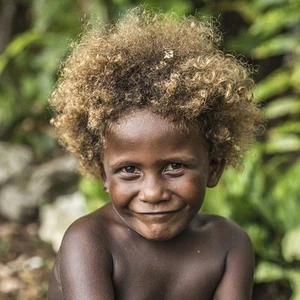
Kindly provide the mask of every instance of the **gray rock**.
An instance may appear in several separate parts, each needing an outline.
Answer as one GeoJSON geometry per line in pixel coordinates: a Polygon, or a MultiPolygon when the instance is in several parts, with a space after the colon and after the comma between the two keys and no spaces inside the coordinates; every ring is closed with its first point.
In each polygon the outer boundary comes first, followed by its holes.
{"type": "Polygon", "coordinates": [[[41,239],[47,242],[52,244],[54,251],[58,251],[64,234],[69,225],[77,219],[87,213],[87,210],[85,204],[85,200],[82,194],[75,192],[75,193],[68,195],[58,197],[53,204],[43,206],[40,212],[40,219],[41,225],[39,229],[39,235],[41,239]]]}
{"type": "Polygon", "coordinates": [[[4,217],[11,220],[22,222],[34,217],[37,216],[38,209],[41,203],[46,200],[49,201],[53,200],[58,194],[64,194],[74,190],[76,182],[79,176],[76,171],[77,165],[77,161],[70,155],[63,156],[37,166],[27,166],[27,168],[23,162],[22,172],[14,169],[14,171],[10,171],[10,178],[6,177],[6,183],[0,188],[0,214],[4,217]]]}
{"type": "Polygon", "coordinates": [[[33,154],[29,147],[18,145],[13,145],[8,143],[0,142],[0,185],[1,185],[13,177],[20,175],[31,163],[33,158],[33,154]]]}

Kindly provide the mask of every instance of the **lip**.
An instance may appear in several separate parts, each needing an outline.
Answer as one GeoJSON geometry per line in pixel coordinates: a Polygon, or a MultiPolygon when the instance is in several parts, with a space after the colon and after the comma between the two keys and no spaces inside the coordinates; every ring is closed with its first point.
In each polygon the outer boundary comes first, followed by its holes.
{"type": "Polygon", "coordinates": [[[180,211],[184,209],[185,205],[184,207],[178,209],[163,211],[143,211],[141,212],[133,211],[135,214],[146,215],[154,216],[159,215],[166,215],[175,213],[180,211]]]}

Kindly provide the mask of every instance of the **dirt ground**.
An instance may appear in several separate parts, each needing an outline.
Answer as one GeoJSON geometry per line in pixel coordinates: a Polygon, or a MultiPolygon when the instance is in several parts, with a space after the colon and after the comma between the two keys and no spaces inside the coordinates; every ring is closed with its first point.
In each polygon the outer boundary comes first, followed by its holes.
{"type": "Polygon", "coordinates": [[[33,223],[22,225],[14,224],[0,220],[0,300],[37,300],[46,299],[47,283],[50,271],[53,265],[55,254],[50,245],[44,243],[39,239],[37,234],[38,230],[38,223],[33,223]]]}

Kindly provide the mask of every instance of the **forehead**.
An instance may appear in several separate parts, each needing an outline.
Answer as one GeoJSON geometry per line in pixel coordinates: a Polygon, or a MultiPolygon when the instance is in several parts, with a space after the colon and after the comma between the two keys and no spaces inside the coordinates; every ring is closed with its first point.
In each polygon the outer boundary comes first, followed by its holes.
{"type": "Polygon", "coordinates": [[[183,122],[178,119],[170,118],[165,118],[148,110],[138,110],[129,113],[120,118],[118,121],[112,124],[107,132],[104,142],[104,156],[108,156],[108,153],[122,155],[125,153],[137,151],[150,154],[166,153],[185,151],[191,151],[194,153],[208,150],[199,130],[194,126],[187,127],[183,122]]]}
{"type": "Polygon", "coordinates": [[[182,138],[186,138],[191,134],[201,136],[199,128],[194,124],[188,124],[182,120],[178,118],[172,117],[164,117],[158,114],[146,109],[142,109],[140,110],[136,110],[132,112],[127,113],[121,117],[115,122],[110,125],[106,135],[107,136],[116,134],[123,137],[135,135],[135,133],[140,132],[144,133],[146,135],[151,134],[155,135],[161,133],[168,133],[171,135],[175,134],[182,138]]]}

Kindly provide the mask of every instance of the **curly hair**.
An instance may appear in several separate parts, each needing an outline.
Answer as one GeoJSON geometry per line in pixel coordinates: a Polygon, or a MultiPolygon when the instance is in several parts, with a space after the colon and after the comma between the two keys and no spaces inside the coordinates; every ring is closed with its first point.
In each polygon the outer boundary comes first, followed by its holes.
{"type": "Polygon", "coordinates": [[[103,172],[102,158],[103,142],[107,128],[127,112],[136,109],[148,109],[163,116],[175,116],[186,124],[197,123],[209,144],[211,156],[225,160],[227,165],[238,167],[247,148],[255,137],[261,117],[261,111],[254,101],[251,91],[253,84],[251,77],[251,69],[237,58],[220,50],[222,38],[213,20],[199,20],[195,17],[177,17],[171,14],[155,13],[136,8],[128,13],[113,26],[91,26],[86,29],[78,41],[72,44],[70,54],[62,64],[57,85],[49,100],[56,113],[51,123],[56,127],[60,142],[79,159],[81,173],[100,179],[103,172]]]}

